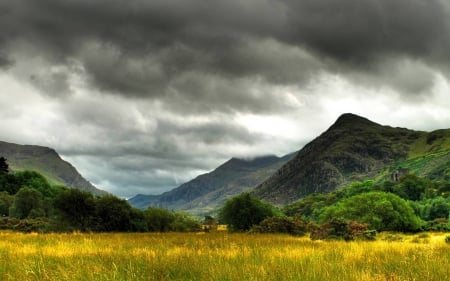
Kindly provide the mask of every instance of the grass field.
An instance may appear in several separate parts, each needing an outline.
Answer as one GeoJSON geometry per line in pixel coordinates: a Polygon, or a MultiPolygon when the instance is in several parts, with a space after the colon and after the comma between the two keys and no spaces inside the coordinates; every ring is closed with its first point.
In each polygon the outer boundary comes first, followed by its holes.
{"type": "Polygon", "coordinates": [[[183,234],[179,233],[159,234],[26,234],[0,232],[0,280],[209,280],[393,280],[448,280],[450,273],[450,245],[444,242],[445,234],[425,234],[410,236],[386,235],[373,242],[326,242],[280,235],[263,235],[229,234],[225,232],[202,234],[183,234]]]}

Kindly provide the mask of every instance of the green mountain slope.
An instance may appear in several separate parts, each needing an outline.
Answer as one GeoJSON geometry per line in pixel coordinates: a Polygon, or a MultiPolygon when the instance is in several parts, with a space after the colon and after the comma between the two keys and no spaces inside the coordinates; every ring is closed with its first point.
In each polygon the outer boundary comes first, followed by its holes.
{"type": "Polygon", "coordinates": [[[262,157],[250,160],[246,160],[233,158],[209,173],[201,175],[194,179],[168,192],[158,195],[138,195],[129,199],[129,203],[135,207],[143,209],[149,206],[153,206],[162,207],[170,209],[184,210],[197,215],[206,214],[215,210],[223,204],[227,199],[243,192],[251,189],[266,179],[285,163],[294,157],[293,153],[280,158],[275,156],[270,156],[262,157]]]}
{"type": "Polygon", "coordinates": [[[450,180],[450,130],[439,130],[428,133],[417,139],[416,142],[411,145],[409,154],[407,159],[398,161],[392,166],[387,169],[388,173],[394,170],[406,170],[410,173],[413,173],[419,176],[426,177],[433,179],[441,179],[450,180]]]}
{"type": "Polygon", "coordinates": [[[399,169],[404,169],[422,176],[434,176],[444,177],[449,174],[450,130],[440,130],[429,133],[425,132],[380,125],[362,117],[352,114],[344,114],[326,131],[308,144],[298,153],[296,157],[287,163],[267,180],[255,188],[254,194],[261,198],[273,203],[280,205],[293,202],[312,193],[328,193],[343,185],[353,181],[368,179],[377,179],[381,180],[389,178],[393,172],[399,169]]]}
{"type": "Polygon", "coordinates": [[[76,169],[69,163],[60,157],[55,150],[46,147],[29,145],[21,145],[10,143],[0,141],[0,156],[4,156],[7,160],[11,170],[16,171],[28,170],[35,171],[46,177],[48,181],[52,184],[62,185],[90,192],[97,195],[107,194],[106,192],[98,189],[80,175],[76,169]]]}

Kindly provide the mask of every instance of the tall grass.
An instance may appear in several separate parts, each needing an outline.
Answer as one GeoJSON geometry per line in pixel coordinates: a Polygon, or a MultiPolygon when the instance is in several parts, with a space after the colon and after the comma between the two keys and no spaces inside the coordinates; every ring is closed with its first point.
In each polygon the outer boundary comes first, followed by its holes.
{"type": "Polygon", "coordinates": [[[256,235],[217,233],[197,234],[23,234],[2,232],[0,236],[0,280],[249,280],[419,280],[449,280],[450,245],[445,243],[445,235],[434,234],[408,237],[391,242],[383,240],[371,242],[347,242],[336,241],[330,242],[312,241],[307,238],[298,238],[280,235],[256,235]]]}

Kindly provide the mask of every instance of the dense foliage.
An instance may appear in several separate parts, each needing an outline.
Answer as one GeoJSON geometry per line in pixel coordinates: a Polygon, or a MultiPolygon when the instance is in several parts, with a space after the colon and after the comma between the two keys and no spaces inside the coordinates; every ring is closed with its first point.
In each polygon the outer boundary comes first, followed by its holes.
{"type": "Polygon", "coordinates": [[[7,159],[2,156],[0,158],[0,174],[8,174],[9,172],[9,165],[7,163],[7,159]]]}
{"type": "Polygon", "coordinates": [[[350,220],[358,221],[363,223],[367,223],[371,228],[381,231],[415,231],[419,230],[421,223],[420,219],[415,215],[413,210],[409,204],[403,199],[394,194],[384,192],[375,191],[364,193],[346,198],[334,205],[325,208],[320,218],[320,222],[327,222],[337,217],[341,217],[350,220]]]}
{"type": "Polygon", "coordinates": [[[248,193],[243,193],[227,201],[221,210],[219,216],[221,221],[229,226],[230,230],[237,231],[249,231],[253,226],[258,224],[265,219],[274,216],[280,215],[281,213],[268,203],[262,201],[253,196],[248,193]]]}
{"type": "Polygon", "coordinates": [[[255,226],[253,226],[252,231],[256,233],[283,233],[290,234],[296,236],[303,236],[308,229],[308,225],[306,221],[299,217],[290,217],[285,216],[281,217],[270,217],[265,219],[255,226]]]}
{"type": "Polygon", "coordinates": [[[132,208],[126,200],[118,198],[112,195],[95,196],[91,193],[60,186],[52,186],[40,173],[29,171],[18,172],[13,174],[5,172],[0,172],[0,214],[2,218],[0,222],[0,229],[12,229],[20,231],[74,231],[119,232],[138,231],[136,232],[153,231],[161,232],[170,231],[197,231],[201,229],[200,223],[186,214],[157,208],[150,208],[144,211],[132,208]]]}
{"type": "Polygon", "coordinates": [[[410,231],[426,230],[445,231],[450,230],[448,220],[450,209],[450,182],[446,181],[419,177],[411,173],[400,178],[398,182],[387,181],[383,182],[377,182],[370,180],[362,182],[354,182],[329,194],[312,194],[297,202],[287,206],[282,210],[289,216],[300,215],[311,221],[324,224],[337,217],[369,224],[369,228],[381,231],[385,230],[410,231]]]}

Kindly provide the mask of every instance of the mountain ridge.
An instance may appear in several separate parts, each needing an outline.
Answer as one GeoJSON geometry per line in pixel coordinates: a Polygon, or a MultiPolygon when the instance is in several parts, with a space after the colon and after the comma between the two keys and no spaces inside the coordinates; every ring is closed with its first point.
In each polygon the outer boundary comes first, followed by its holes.
{"type": "Polygon", "coordinates": [[[268,177],[280,167],[284,163],[293,157],[295,153],[291,153],[282,157],[271,155],[258,157],[251,159],[232,158],[219,166],[211,172],[197,176],[196,178],[160,195],[138,195],[128,200],[131,205],[142,209],[151,206],[188,211],[193,214],[206,214],[215,210],[229,198],[244,191],[248,191],[268,177]]]}
{"type": "MultiPolygon", "coordinates": [[[[302,148],[295,158],[285,164],[273,175],[254,189],[253,193],[257,196],[274,204],[281,205],[293,202],[312,193],[328,193],[343,185],[353,181],[382,177],[387,177],[391,169],[403,162],[411,158],[412,154],[416,151],[419,157],[431,153],[430,149],[426,147],[426,141],[437,132],[441,132],[439,136],[431,137],[434,142],[440,141],[448,135],[449,130],[441,130],[430,132],[416,131],[404,128],[396,128],[376,123],[366,118],[351,113],[347,113],[340,116],[328,129],[302,148]]],[[[450,144],[444,147],[450,148],[450,144]]]]}
{"type": "Polygon", "coordinates": [[[97,188],[84,178],[76,169],[72,164],[62,159],[58,153],[53,149],[48,147],[33,145],[23,145],[1,141],[0,142],[0,156],[4,156],[7,160],[11,170],[16,171],[28,170],[35,171],[43,175],[52,184],[65,185],[72,188],[76,188],[81,190],[90,192],[96,195],[103,195],[108,193],[97,188]]]}

